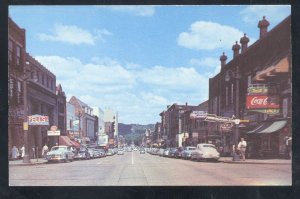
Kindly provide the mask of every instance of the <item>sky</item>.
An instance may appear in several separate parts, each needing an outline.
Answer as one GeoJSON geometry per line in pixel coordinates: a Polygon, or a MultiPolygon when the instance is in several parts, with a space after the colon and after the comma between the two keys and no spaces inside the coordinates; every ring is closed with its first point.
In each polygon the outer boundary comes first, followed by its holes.
{"type": "Polygon", "coordinates": [[[250,40],[249,45],[253,44],[259,37],[258,21],[264,16],[270,22],[269,31],[291,13],[290,5],[222,6],[110,6],[9,6],[9,16],[22,28],[26,29],[26,51],[47,68],[56,75],[57,84],[61,84],[68,101],[73,95],[91,106],[97,106],[103,110],[108,107],[118,114],[120,123],[150,124],[162,121],[159,114],[174,103],[181,104],[197,105],[208,100],[208,80],[220,72],[219,58],[223,51],[228,56],[227,63],[232,59],[232,45],[246,33],[250,40]]]}

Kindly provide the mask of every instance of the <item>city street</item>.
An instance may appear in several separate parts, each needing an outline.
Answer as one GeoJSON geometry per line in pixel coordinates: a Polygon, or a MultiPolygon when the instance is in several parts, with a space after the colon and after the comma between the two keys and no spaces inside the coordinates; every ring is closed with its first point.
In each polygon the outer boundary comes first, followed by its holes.
{"type": "Polygon", "coordinates": [[[141,154],[137,151],[127,152],[123,155],[116,155],[98,159],[77,161],[66,163],[50,163],[27,166],[9,166],[9,185],[12,186],[127,186],[172,186],[176,185],[191,186],[216,185],[226,186],[227,185],[291,185],[291,165],[246,164],[229,164],[221,162],[196,162],[188,160],[177,159],[162,157],[155,155],[145,154],[141,154]]]}

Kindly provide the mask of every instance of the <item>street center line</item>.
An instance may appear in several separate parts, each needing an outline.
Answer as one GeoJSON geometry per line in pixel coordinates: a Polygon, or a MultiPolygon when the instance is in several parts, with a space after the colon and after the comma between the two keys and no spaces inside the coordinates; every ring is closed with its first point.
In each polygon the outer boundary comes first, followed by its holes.
{"type": "Polygon", "coordinates": [[[133,154],[133,150],[131,153],[132,153],[132,166],[134,163],[133,154]]]}

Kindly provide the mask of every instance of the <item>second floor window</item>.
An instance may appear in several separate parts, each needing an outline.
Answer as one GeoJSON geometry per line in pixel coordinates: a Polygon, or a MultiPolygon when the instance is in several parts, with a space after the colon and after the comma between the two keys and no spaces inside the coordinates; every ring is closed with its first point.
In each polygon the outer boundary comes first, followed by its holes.
{"type": "Polygon", "coordinates": [[[233,92],[234,86],[235,85],[231,84],[231,104],[233,104],[233,92]]]}
{"type": "Polygon", "coordinates": [[[22,47],[18,46],[16,48],[16,64],[19,65],[20,65],[21,59],[21,48],[22,47]]]}
{"type": "Polygon", "coordinates": [[[226,92],[225,101],[227,107],[228,104],[228,87],[226,87],[226,92]]]}

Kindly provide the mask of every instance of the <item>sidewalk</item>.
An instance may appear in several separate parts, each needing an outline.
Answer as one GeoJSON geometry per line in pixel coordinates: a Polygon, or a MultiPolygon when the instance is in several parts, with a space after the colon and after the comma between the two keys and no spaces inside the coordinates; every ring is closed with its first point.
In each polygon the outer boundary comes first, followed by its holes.
{"type": "Polygon", "coordinates": [[[291,165],[292,160],[282,159],[246,159],[245,161],[239,160],[241,161],[232,161],[232,157],[221,157],[219,160],[219,161],[224,163],[239,164],[266,164],[283,165],[291,165]]]}
{"type": "Polygon", "coordinates": [[[48,161],[42,158],[37,158],[39,159],[33,159],[29,160],[32,162],[30,163],[23,163],[23,160],[9,160],[9,166],[21,166],[32,165],[43,164],[47,162],[48,161]]]}

